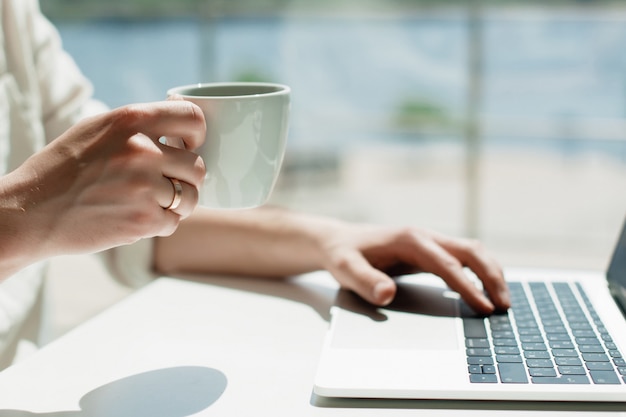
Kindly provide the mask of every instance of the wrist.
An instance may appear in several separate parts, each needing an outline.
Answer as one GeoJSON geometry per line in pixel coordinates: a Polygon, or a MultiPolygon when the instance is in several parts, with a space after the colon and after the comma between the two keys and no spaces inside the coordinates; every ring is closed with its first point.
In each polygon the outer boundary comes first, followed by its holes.
{"type": "Polygon", "coordinates": [[[350,224],[338,219],[329,217],[321,217],[306,215],[302,215],[298,222],[301,226],[303,239],[309,254],[308,260],[311,264],[309,270],[328,270],[335,260],[333,258],[337,252],[337,248],[341,245],[341,238],[350,226],[350,224]]]}
{"type": "Polygon", "coordinates": [[[45,229],[32,213],[36,207],[29,205],[28,195],[36,191],[38,187],[20,179],[19,171],[15,171],[0,178],[0,279],[3,279],[22,268],[46,257],[44,248],[50,239],[45,229]]]}

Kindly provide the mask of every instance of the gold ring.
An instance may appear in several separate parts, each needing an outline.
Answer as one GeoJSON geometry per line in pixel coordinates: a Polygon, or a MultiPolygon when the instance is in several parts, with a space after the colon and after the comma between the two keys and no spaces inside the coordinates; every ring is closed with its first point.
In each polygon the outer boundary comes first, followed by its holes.
{"type": "Polygon", "coordinates": [[[174,178],[168,178],[172,184],[172,185],[174,189],[174,195],[172,200],[169,206],[164,209],[173,210],[174,210],[179,207],[180,204],[182,200],[182,192],[183,190],[180,181],[174,178]]]}

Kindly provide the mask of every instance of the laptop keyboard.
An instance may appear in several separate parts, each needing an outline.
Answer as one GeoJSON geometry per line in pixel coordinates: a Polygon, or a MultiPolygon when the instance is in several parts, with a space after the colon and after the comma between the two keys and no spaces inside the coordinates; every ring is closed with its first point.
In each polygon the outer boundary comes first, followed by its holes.
{"type": "Polygon", "coordinates": [[[472,383],[573,384],[626,384],[626,363],[584,292],[581,284],[530,282],[532,283],[509,282],[512,306],[507,314],[493,315],[487,318],[463,318],[469,378],[472,383]]]}

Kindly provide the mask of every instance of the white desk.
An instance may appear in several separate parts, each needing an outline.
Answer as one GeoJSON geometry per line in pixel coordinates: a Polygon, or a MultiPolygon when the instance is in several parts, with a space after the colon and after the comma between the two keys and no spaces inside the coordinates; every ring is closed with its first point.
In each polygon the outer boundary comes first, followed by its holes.
{"type": "Polygon", "coordinates": [[[403,401],[375,401],[323,400],[312,395],[312,385],[318,357],[337,286],[326,273],[318,273],[285,282],[231,278],[208,278],[202,283],[166,278],[158,280],[43,349],[32,357],[0,373],[0,417],[49,416],[165,417],[202,416],[416,416],[528,416],[546,415],[571,416],[574,410],[585,416],[626,415],[626,406],[613,404],[533,404],[481,402],[403,401]]]}

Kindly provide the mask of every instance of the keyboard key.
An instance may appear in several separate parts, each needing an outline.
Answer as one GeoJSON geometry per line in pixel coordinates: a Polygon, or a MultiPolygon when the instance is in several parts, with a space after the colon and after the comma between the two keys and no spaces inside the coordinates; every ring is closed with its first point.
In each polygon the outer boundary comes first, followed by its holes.
{"type": "Polygon", "coordinates": [[[530,368],[529,371],[531,377],[555,377],[558,375],[557,374],[554,368],[530,368]]]}
{"type": "Polygon", "coordinates": [[[521,336],[520,337],[520,341],[523,343],[543,343],[544,338],[540,335],[523,335],[521,336]]]}
{"type": "Polygon", "coordinates": [[[491,356],[491,350],[487,348],[467,348],[466,351],[467,356],[491,356]]]}
{"type": "Polygon", "coordinates": [[[545,351],[525,351],[523,356],[527,359],[548,359],[551,357],[549,352],[545,351]]]}
{"type": "Polygon", "coordinates": [[[590,371],[591,379],[597,384],[621,384],[619,379],[614,371],[590,371]]]}
{"type": "Polygon", "coordinates": [[[536,323],[535,315],[534,315],[532,310],[530,309],[526,309],[523,311],[519,311],[514,312],[515,321],[519,326],[519,323],[531,322],[536,323]]]}
{"type": "MultiPolygon", "coordinates": [[[[555,326],[562,327],[563,323],[561,319],[559,318],[552,318],[548,319],[544,317],[543,316],[542,322],[543,326],[547,328],[555,326]]],[[[559,317],[557,312],[556,314],[555,312],[554,317],[559,317]]]]}
{"type": "Polygon", "coordinates": [[[484,357],[474,356],[476,357],[468,357],[467,359],[468,365],[493,365],[494,363],[492,356],[484,357]]]}
{"type": "Polygon", "coordinates": [[[515,337],[515,333],[512,331],[493,331],[492,334],[493,339],[505,338],[514,339],[515,337]]]}
{"type": "Polygon", "coordinates": [[[473,383],[496,383],[498,382],[497,377],[495,374],[470,374],[470,382],[473,383]]]}
{"type": "Polygon", "coordinates": [[[570,323],[570,327],[574,330],[592,330],[592,326],[587,322],[573,322],[575,323],[570,323]]]}
{"type": "Polygon", "coordinates": [[[465,340],[465,344],[467,348],[489,348],[490,346],[489,340],[486,338],[468,338],[465,340]]]}
{"type": "Polygon", "coordinates": [[[563,324],[563,320],[562,320],[559,312],[555,309],[553,311],[540,313],[541,323],[542,321],[543,326],[562,326],[563,324]]]}
{"type": "Polygon", "coordinates": [[[613,370],[613,365],[609,362],[586,362],[585,365],[589,370],[613,370]]]}
{"type": "Polygon", "coordinates": [[[519,355],[496,355],[496,361],[499,363],[522,363],[522,357],[519,355]]]}
{"type": "Polygon", "coordinates": [[[582,345],[580,346],[579,347],[579,351],[582,353],[604,353],[604,348],[600,345],[582,345]]]}
{"type": "Polygon", "coordinates": [[[587,337],[579,337],[575,339],[576,343],[580,345],[600,345],[600,341],[596,338],[595,337],[591,338],[587,337]]]}
{"type": "Polygon", "coordinates": [[[602,333],[601,338],[604,342],[613,342],[613,340],[611,336],[607,334],[603,334],[602,333]]]}
{"type": "MultiPolygon", "coordinates": [[[[546,334],[567,334],[568,330],[563,326],[550,326],[544,328],[546,334]]],[[[586,331],[584,330],[578,330],[581,331],[586,331]]]]}
{"type": "Polygon", "coordinates": [[[493,323],[495,324],[491,324],[491,330],[494,331],[513,331],[513,329],[511,325],[507,323],[493,323]]]}
{"type": "Polygon", "coordinates": [[[520,351],[518,347],[514,346],[495,346],[494,350],[496,354],[513,355],[520,355],[520,351]]]}
{"type": "Polygon", "coordinates": [[[550,343],[549,341],[549,346],[553,349],[572,349],[576,346],[570,341],[551,341],[550,343]]]}
{"type": "Polygon", "coordinates": [[[526,370],[522,363],[498,363],[498,369],[500,376],[501,381],[504,383],[528,383],[528,380],[526,370]]]}
{"type": "Polygon", "coordinates": [[[536,321],[534,320],[527,320],[523,321],[517,321],[516,323],[518,328],[538,328],[538,325],[536,321]]]}
{"type": "Polygon", "coordinates": [[[507,339],[501,338],[503,339],[494,339],[494,346],[513,346],[517,347],[518,345],[516,339],[507,339]]]}
{"type": "Polygon", "coordinates": [[[546,351],[547,349],[546,345],[543,343],[522,343],[522,349],[525,351],[546,351]]]}
{"type": "Polygon", "coordinates": [[[552,368],[555,366],[554,365],[551,359],[529,359],[525,362],[529,368],[552,368]]]}
{"type": "Polygon", "coordinates": [[[586,370],[581,366],[559,366],[557,369],[561,375],[586,375],[586,370]]]}
{"type": "Polygon", "coordinates": [[[580,330],[572,330],[572,335],[573,333],[574,337],[595,337],[595,332],[591,330],[582,330],[578,329],[580,330]]]}
{"type": "Polygon", "coordinates": [[[602,353],[583,353],[582,355],[583,359],[587,362],[609,362],[609,359],[607,355],[602,353]]]}
{"type": "Polygon", "coordinates": [[[532,377],[530,382],[537,384],[590,384],[589,378],[585,375],[567,375],[569,376],[555,377],[532,377]]]}
{"type": "Polygon", "coordinates": [[[522,328],[518,329],[519,336],[528,335],[541,335],[541,330],[538,328],[522,328]]]}
{"type": "Polygon", "coordinates": [[[555,358],[555,361],[557,365],[566,366],[582,366],[582,361],[577,357],[558,357],[560,358],[555,358]]]}
{"type": "Polygon", "coordinates": [[[490,316],[489,317],[489,322],[492,323],[510,323],[510,320],[507,314],[494,314],[490,316]]]}
{"type": "Polygon", "coordinates": [[[553,348],[552,353],[555,357],[578,357],[578,352],[574,349],[554,349],[553,348]]]}
{"type": "Polygon", "coordinates": [[[487,338],[487,333],[484,321],[484,319],[480,318],[464,318],[463,323],[464,333],[466,338],[487,338]]]}
{"type": "Polygon", "coordinates": [[[588,322],[587,318],[581,310],[579,310],[575,312],[566,312],[566,317],[568,322],[571,323],[577,323],[588,322]]]}
{"type": "Polygon", "coordinates": [[[571,340],[568,334],[556,333],[552,333],[554,334],[550,334],[546,335],[547,340],[550,341],[571,341],[571,340]]]}
{"type": "Polygon", "coordinates": [[[471,374],[481,374],[483,373],[482,368],[480,365],[469,365],[468,368],[468,372],[471,374]]]}

